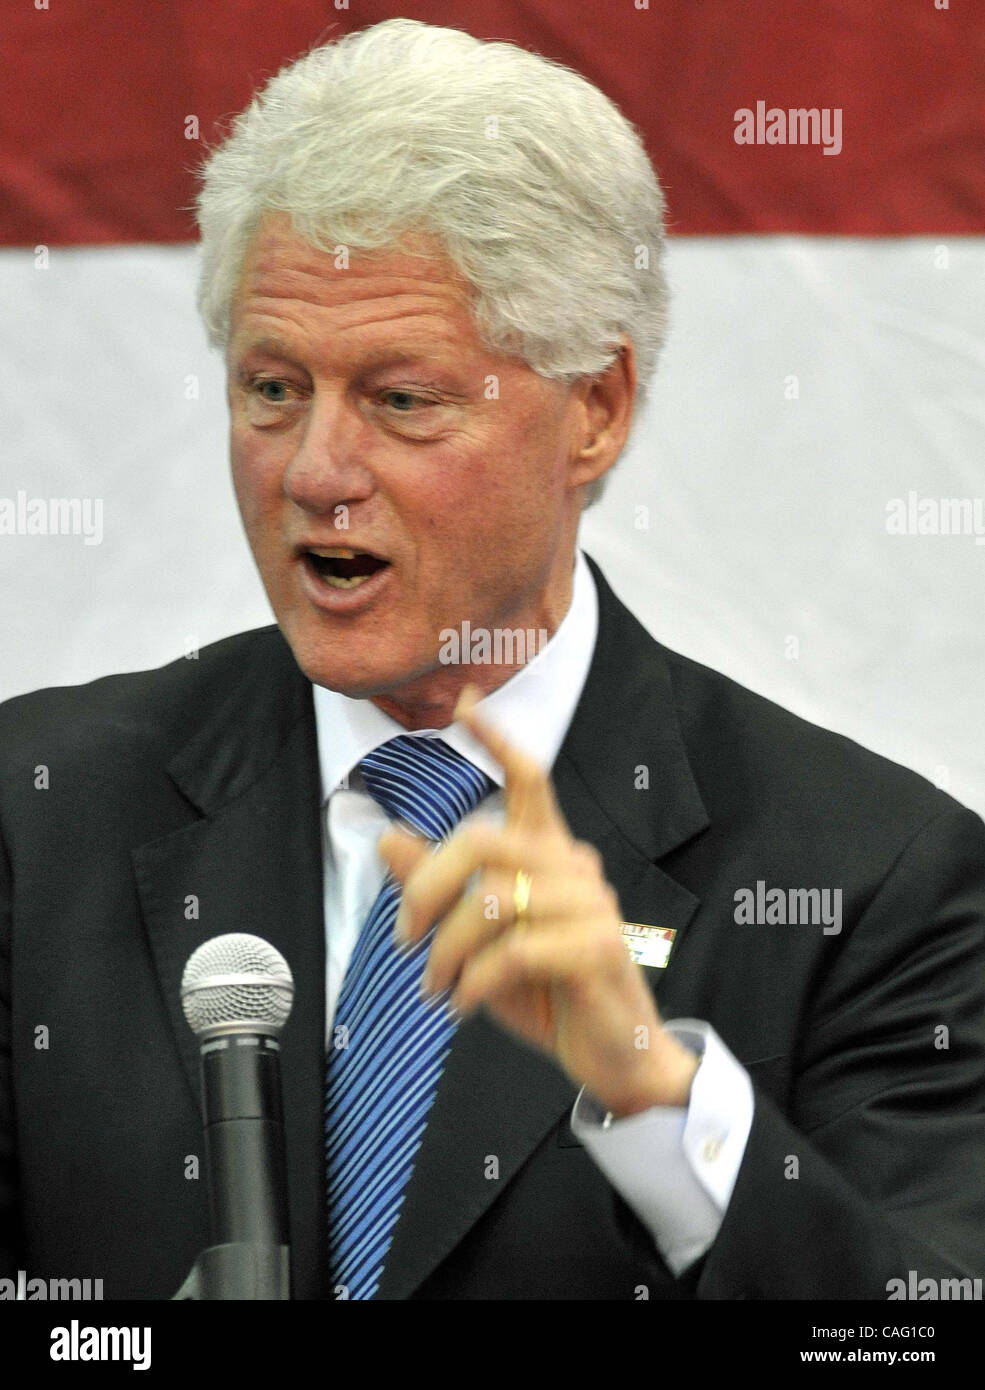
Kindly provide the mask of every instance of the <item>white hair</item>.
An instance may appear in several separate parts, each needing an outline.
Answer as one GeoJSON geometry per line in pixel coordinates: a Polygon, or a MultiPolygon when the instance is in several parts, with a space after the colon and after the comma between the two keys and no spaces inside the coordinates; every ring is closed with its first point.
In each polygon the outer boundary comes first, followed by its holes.
{"type": "Polygon", "coordinates": [[[397,249],[410,233],[425,231],[440,242],[451,261],[474,288],[472,307],[479,337],[490,350],[517,357],[545,378],[569,383],[601,372],[616,359],[623,333],[634,342],[639,368],[637,407],[643,404],[666,332],[668,290],[663,270],[663,195],[637,131],[597,87],[569,68],[504,42],[485,42],[454,29],[396,18],[318,47],[282,69],[235,120],[228,138],[208,155],[196,207],[202,240],[198,304],[212,345],[226,349],[231,309],[247,248],[265,212],[287,212],[297,235],[324,251],[397,249]]]}

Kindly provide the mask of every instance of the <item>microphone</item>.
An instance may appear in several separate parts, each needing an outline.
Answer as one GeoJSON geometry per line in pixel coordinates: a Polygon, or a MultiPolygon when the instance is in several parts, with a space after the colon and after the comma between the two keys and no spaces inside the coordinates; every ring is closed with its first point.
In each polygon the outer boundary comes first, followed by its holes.
{"type": "Polygon", "coordinates": [[[203,1252],[177,1298],[212,1299],[287,1298],[289,1236],[278,1036],[289,1015],[293,998],[293,979],[286,960],[263,938],[235,932],[206,941],[189,958],[182,977],[181,998],[186,1019],[200,1041],[203,1116],[213,1245],[203,1252]]]}

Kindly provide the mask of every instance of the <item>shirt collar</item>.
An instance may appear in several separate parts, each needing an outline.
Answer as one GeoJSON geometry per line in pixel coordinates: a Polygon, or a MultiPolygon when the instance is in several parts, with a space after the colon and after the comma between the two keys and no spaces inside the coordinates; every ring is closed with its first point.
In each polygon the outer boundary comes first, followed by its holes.
{"type": "MultiPolygon", "coordinates": [[[[502,685],[479,702],[478,710],[548,771],[560,750],[582,691],[592,659],[598,628],[598,598],[595,584],[582,551],[576,551],[571,604],[554,634],[538,653],[502,685]]],[[[356,699],[315,684],[313,694],[323,802],[368,754],[391,738],[409,733],[368,699],[356,699]]],[[[414,736],[439,737],[486,773],[497,786],[503,786],[503,770],[461,724],[456,722],[442,729],[413,731],[414,736]]]]}

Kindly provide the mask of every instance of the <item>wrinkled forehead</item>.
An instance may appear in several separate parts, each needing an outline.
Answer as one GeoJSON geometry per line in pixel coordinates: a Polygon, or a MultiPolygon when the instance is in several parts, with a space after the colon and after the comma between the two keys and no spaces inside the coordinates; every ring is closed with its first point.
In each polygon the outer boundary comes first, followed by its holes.
{"type": "Polygon", "coordinates": [[[440,305],[457,317],[471,309],[475,291],[450,260],[437,237],[423,230],[403,233],[398,245],[369,250],[338,243],[327,249],[316,247],[300,235],[285,212],[265,213],[246,249],[231,307],[231,321],[234,325],[243,312],[267,302],[293,302],[318,308],[342,308],[350,304],[416,299],[437,309],[440,305]]]}

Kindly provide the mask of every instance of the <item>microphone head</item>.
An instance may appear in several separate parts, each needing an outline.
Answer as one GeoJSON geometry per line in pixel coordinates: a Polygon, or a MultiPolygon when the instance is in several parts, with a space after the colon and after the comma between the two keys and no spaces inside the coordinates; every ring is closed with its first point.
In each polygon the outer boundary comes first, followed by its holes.
{"type": "Polygon", "coordinates": [[[281,954],[265,940],[254,935],[232,933],[216,937],[202,944],[188,959],[182,978],[181,997],[185,1016],[193,1032],[202,1039],[229,1032],[250,1032],[277,1036],[290,1014],[293,997],[293,980],[289,967],[281,954]]]}

